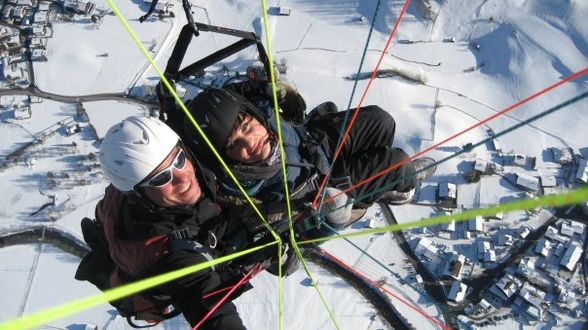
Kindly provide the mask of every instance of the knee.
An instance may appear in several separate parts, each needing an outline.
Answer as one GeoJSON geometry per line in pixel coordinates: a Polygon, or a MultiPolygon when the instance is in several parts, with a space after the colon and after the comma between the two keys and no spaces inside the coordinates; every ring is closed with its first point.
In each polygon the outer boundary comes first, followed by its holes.
{"type": "MultiPolygon", "coordinates": [[[[392,116],[387,112],[380,107],[376,105],[371,105],[364,108],[363,109],[366,122],[370,122],[375,131],[385,132],[387,140],[393,139],[395,132],[395,122],[392,116]]],[[[389,142],[392,143],[392,141],[389,142]]]]}
{"type": "Polygon", "coordinates": [[[382,125],[387,126],[395,126],[395,122],[391,114],[380,107],[381,106],[375,105],[370,105],[363,108],[363,112],[369,113],[372,120],[375,120],[381,123],[382,125]]]}

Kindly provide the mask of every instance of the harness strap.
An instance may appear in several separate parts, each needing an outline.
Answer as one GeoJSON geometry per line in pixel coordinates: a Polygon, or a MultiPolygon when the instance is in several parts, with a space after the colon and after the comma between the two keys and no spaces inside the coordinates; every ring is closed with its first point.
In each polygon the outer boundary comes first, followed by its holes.
{"type": "MultiPolygon", "coordinates": [[[[170,233],[170,240],[168,246],[168,250],[170,253],[181,250],[192,251],[202,255],[207,260],[211,262],[216,254],[213,250],[217,245],[218,243],[216,236],[212,231],[208,231],[208,236],[207,240],[209,247],[203,245],[195,239],[196,237],[192,235],[190,229],[186,227],[182,227],[175,230],[170,233]]],[[[211,266],[212,270],[215,271],[215,266],[211,266]]]]}

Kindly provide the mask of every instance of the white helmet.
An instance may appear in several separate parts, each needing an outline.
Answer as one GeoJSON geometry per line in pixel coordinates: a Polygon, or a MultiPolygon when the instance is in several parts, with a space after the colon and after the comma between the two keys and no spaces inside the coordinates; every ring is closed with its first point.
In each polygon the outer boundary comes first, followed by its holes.
{"type": "Polygon", "coordinates": [[[178,143],[179,137],[175,132],[160,120],[150,117],[131,116],[110,128],[106,134],[100,146],[99,160],[104,173],[116,188],[122,191],[130,191],[162,163],[178,143]]]}

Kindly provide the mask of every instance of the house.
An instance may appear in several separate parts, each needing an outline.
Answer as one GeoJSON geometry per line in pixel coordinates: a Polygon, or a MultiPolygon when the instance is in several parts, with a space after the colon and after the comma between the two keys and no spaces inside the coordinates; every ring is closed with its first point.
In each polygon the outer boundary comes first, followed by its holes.
{"type": "Polygon", "coordinates": [[[520,290],[519,295],[523,300],[536,307],[539,308],[545,297],[546,293],[543,291],[535,287],[528,282],[526,282],[520,290]]]}
{"type": "Polygon", "coordinates": [[[49,11],[51,3],[52,2],[48,2],[42,1],[44,2],[40,2],[38,7],[38,11],[49,11]]]}
{"type": "Polygon", "coordinates": [[[462,301],[465,297],[467,289],[467,285],[458,281],[453,281],[453,282],[448,295],[448,299],[457,303],[462,301]]]}
{"type": "Polygon", "coordinates": [[[85,7],[84,10],[85,14],[88,16],[92,16],[96,8],[96,5],[94,3],[90,2],[88,2],[85,7]]]}
{"type": "Polygon", "coordinates": [[[576,181],[584,183],[584,184],[588,184],[588,160],[584,159],[583,159],[579,161],[579,163],[578,168],[576,174],[576,181]]]}
{"type": "Polygon", "coordinates": [[[438,184],[437,195],[437,201],[440,205],[442,207],[455,208],[457,204],[457,185],[447,182],[441,182],[438,184]]]}
{"type": "Polygon", "coordinates": [[[575,221],[569,221],[569,224],[572,230],[575,234],[581,235],[583,234],[586,227],[587,226],[583,223],[575,221]]]}
{"type": "Polygon", "coordinates": [[[81,128],[79,124],[75,123],[76,124],[71,124],[65,127],[65,133],[69,136],[70,136],[81,131],[81,128]]]}
{"type": "Polygon", "coordinates": [[[77,9],[77,6],[78,0],[63,0],[63,8],[67,10],[74,11],[74,13],[77,9]]]}
{"type": "Polygon", "coordinates": [[[28,119],[31,118],[31,110],[29,106],[19,106],[14,109],[14,118],[18,120],[28,119]]]}
{"type": "Polygon", "coordinates": [[[89,16],[91,16],[96,8],[95,4],[91,2],[86,2],[88,3],[78,0],[64,0],[63,3],[63,8],[77,14],[83,14],[89,16]]]}
{"type": "Polygon", "coordinates": [[[378,223],[376,219],[373,218],[369,218],[365,223],[365,227],[368,228],[376,228],[378,227],[378,223]]]}
{"type": "Polygon", "coordinates": [[[16,47],[20,47],[21,45],[21,41],[19,35],[20,34],[13,34],[3,39],[2,42],[7,45],[5,46],[8,48],[16,47]]]}
{"type": "Polygon", "coordinates": [[[437,258],[439,254],[439,250],[433,245],[432,241],[424,237],[419,240],[419,241],[416,247],[415,252],[417,255],[421,255],[431,260],[437,258]]]}
{"type": "Polygon", "coordinates": [[[567,269],[567,270],[572,271],[575,267],[581,256],[583,251],[582,248],[573,243],[567,248],[567,249],[560,262],[560,265],[567,269]]]}
{"type": "Polygon", "coordinates": [[[12,17],[11,15],[13,7],[9,5],[5,5],[2,11],[2,16],[3,22],[10,24],[12,23],[12,17]]]}
{"type": "Polygon", "coordinates": [[[30,43],[30,47],[33,48],[37,49],[41,49],[45,48],[47,39],[45,38],[33,37],[35,38],[31,38],[30,43]]]}
{"type": "Polygon", "coordinates": [[[484,174],[487,173],[489,168],[488,163],[487,161],[479,159],[477,159],[474,166],[474,170],[479,171],[479,172],[484,174]]]}
{"type": "Polygon", "coordinates": [[[566,165],[572,163],[573,161],[573,156],[570,148],[552,148],[553,157],[555,162],[562,165],[566,165]]]}
{"type": "Polygon", "coordinates": [[[535,267],[533,261],[529,258],[523,258],[519,263],[517,271],[522,274],[529,276],[530,273],[535,270],[535,267]]]}
{"type": "Polygon", "coordinates": [[[504,302],[510,299],[518,290],[522,285],[521,281],[517,278],[509,274],[505,274],[497,283],[492,286],[489,291],[492,293],[504,302]]]}
{"type": "Polygon", "coordinates": [[[45,26],[36,25],[34,26],[33,26],[31,30],[31,34],[34,36],[45,36],[47,32],[47,30],[45,26]]]}
{"type": "Polygon", "coordinates": [[[572,229],[571,221],[564,221],[561,223],[560,234],[567,237],[572,237],[574,234],[575,233],[573,227],[572,229]]]}
{"type": "Polygon", "coordinates": [[[502,234],[497,236],[497,244],[501,246],[512,246],[513,244],[513,239],[512,235],[506,234],[502,234]]]}
{"type": "Polygon", "coordinates": [[[518,235],[523,239],[524,239],[530,234],[531,230],[527,227],[525,227],[527,226],[523,227],[519,230],[518,235]]]}
{"type": "Polygon", "coordinates": [[[11,17],[16,20],[21,20],[25,17],[27,10],[27,8],[23,6],[19,6],[21,7],[14,7],[12,10],[11,17]]]}
{"type": "Polygon", "coordinates": [[[456,225],[455,221],[449,221],[451,222],[446,222],[441,224],[441,229],[442,231],[451,232],[455,232],[456,226],[456,225]]]}
{"type": "Polygon", "coordinates": [[[515,154],[513,160],[514,165],[518,166],[523,167],[526,165],[527,160],[525,156],[520,154],[515,154]]]}
{"type": "Polygon", "coordinates": [[[155,12],[159,13],[166,14],[170,12],[172,7],[174,5],[168,2],[162,3],[164,2],[159,2],[156,4],[155,11],[155,12]]]}
{"type": "Polygon", "coordinates": [[[546,231],[545,234],[546,237],[552,240],[557,240],[556,237],[558,236],[558,232],[557,228],[553,227],[554,226],[549,226],[546,231]]]}
{"type": "Polygon", "coordinates": [[[442,276],[447,276],[459,281],[462,277],[462,273],[463,267],[465,263],[465,256],[458,254],[452,254],[449,260],[445,265],[442,276]]]}
{"type": "Polygon", "coordinates": [[[541,320],[542,317],[540,309],[534,306],[528,305],[526,309],[525,308],[525,313],[530,316],[534,319],[537,320],[541,320]]]}
{"type": "Polygon", "coordinates": [[[287,7],[280,6],[279,8],[278,6],[278,14],[281,16],[289,16],[291,12],[291,8],[287,7]]]}
{"type": "Polygon", "coordinates": [[[561,290],[557,298],[557,301],[561,303],[568,303],[572,302],[575,297],[574,293],[569,291],[564,288],[561,288],[561,290]]]}
{"type": "Polygon", "coordinates": [[[554,254],[555,256],[560,257],[565,253],[566,249],[564,245],[560,242],[561,243],[558,243],[555,249],[554,254]]]}
{"type": "Polygon", "coordinates": [[[472,219],[468,220],[468,230],[478,232],[483,232],[484,230],[484,225],[483,227],[484,222],[484,218],[481,216],[476,216],[475,219],[472,219]]]}
{"type": "Polygon", "coordinates": [[[478,240],[477,242],[478,260],[484,260],[487,253],[487,252],[491,250],[491,246],[490,242],[486,241],[478,240]]]}
{"type": "Polygon", "coordinates": [[[31,60],[35,61],[39,61],[42,62],[47,61],[46,50],[44,49],[33,49],[31,53],[31,60]]]}
{"type": "Polygon", "coordinates": [[[22,71],[18,70],[17,70],[11,65],[6,65],[8,61],[8,59],[4,58],[3,65],[2,64],[3,70],[3,75],[8,82],[14,81],[19,79],[22,78],[22,71]]]}
{"type": "Polygon", "coordinates": [[[481,299],[479,303],[480,308],[484,310],[485,311],[489,311],[493,309],[494,308],[487,300],[483,299],[481,299]]]}
{"type": "Polygon", "coordinates": [[[551,173],[543,171],[541,173],[540,171],[541,186],[545,188],[546,187],[553,187],[557,186],[557,183],[555,175],[552,173],[551,173]]]}
{"type": "Polygon", "coordinates": [[[36,24],[42,25],[43,24],[47,24],[49,21],[49,16],[47,11],[37,11],[34,16],[33,21],[36,24]]]}
{"type": "Polygon", "coordinates": [[[23,6],[34,7],[36,6],[37,2],[36,0],[17,0],[15,4],[19,6],[23,6]]]}
{"type": "Polygon", "coordinates": [[[493,263],[497,261],[496,252],[493,250],[487,250],[485,254],[484,255],[484,262],[487,263],[493,263]]]}
{"type": "Polygon", "coordinates": [[[16,55],[12,55],[8,57],[7,58],[7,62],[8,64],[19,63],[24,61],[22,54],[14,54],[16,55]]]}
{"type": "Polygon", "coordinates": [[[538,178],[525,174],[521,173],[517,173],[519,174],[516,174],[516,184],[522,188],[529,191],[533,192],[537,192],[539,188],[539,182],[538,178]]]}
{"type": "Polygon", "coordinates": [[[541,238],[537,243],[535,249],[535,253],[536,253],[544,257],[548,257],[547,256],[551,247],[551,242],[548,240],[544,238],[541,238]]]}

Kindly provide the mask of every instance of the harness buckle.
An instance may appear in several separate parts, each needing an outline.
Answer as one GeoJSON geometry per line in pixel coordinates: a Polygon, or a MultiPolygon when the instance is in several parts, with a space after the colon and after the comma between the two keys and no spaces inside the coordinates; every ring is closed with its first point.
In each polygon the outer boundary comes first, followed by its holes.
{"type": "Polygon", "coordinates": [[[312,176],[307,179],[307,181],[311,191],[315,191],[318,190],[319,185],[318,178],[319,180],[319,176],[318,173],[314,172],[312,176]]]}
{"type": "Polygon", "coordinates": [[[186,227],[182,227],[171,232],[170,235],[173,241],[174,240],[185,240],[189,239],[190,235],[189,229],[186,227]]]}
{"type": "Polygon", "coordinates": [[[342,191],[346,190],[352,187],[352,184],[350,176],[345,176],[343,177],[331,177],[330,181],[331,181],[333,187],[334,187],[342,191]]]}
{"type": "Polygon", "coordinates": [[[212,231],[208,231],[207,243],[211,249],[215,249],[217,247],[218,241],[217,237],[216,236],[212,231]]]}

